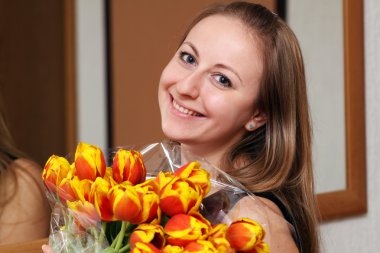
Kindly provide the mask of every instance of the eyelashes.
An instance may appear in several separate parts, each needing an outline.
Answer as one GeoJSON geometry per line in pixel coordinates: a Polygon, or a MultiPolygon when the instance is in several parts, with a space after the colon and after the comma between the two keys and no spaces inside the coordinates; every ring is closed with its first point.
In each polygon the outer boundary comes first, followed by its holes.
{"type": "MultiPolygon", "coordinates": [[[[223,87],[223,88],[227,88],[232,87],[232,83],[230,79],[225,75],[221,73],[217,72],[218,73],[213,73],[212,76],[213,80],[217,82],[217,84],[223,87]]],[[[180,51],[179,53],[179,57],[181,61],[185,64],[194,65],[195,67],[198,63],[196,59],[192,54],[185,51],[180,51]]]]}
{"type": "Polygon", "coordinates": [[[197,63],[195,57],[189,53],[188,53],[184,51],[180,51],[179,56],[182,61],[188,64],[196,65],[195,64],[197,63]]]}

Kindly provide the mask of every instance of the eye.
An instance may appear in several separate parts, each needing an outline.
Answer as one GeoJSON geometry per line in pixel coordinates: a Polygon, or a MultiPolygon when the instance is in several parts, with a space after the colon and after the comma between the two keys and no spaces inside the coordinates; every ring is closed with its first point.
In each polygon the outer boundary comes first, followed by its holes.
{"type": "Polygon", "coordinates": [[[232,86],[231,82],[229,78],[222,74],[216,74],[212,76],[214,77],[213,78],[224,87],[230,87],[232,86]]]}
{"type": "Polygon", "coordinates": [[[194,65],[195,63],[196,65],[196,61],[195,57],[194,57],[190,54],[186,52],[181,51],[183,52],[180,52],[180,59],[186,63],[194,65]]]}

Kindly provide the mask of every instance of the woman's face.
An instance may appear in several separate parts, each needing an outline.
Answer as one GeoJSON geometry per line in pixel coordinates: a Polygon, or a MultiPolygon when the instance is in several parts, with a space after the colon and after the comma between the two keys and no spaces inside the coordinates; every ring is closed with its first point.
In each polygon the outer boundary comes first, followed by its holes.
{"type": "Polygon", "coordinates": [[[160,81],[158,95],[163,131],[167,138],[174,140],[203,152],[222,152],[241,139],[246,130],[245,125],[252,117],[254,113],[254,103],[259,91],[259,84],[263,69],[261,55],[256,39],[248,29],[238,19],[220,15],[214,15],[200,21],[190,32],[174,56],[163,71],[160,81]]]}

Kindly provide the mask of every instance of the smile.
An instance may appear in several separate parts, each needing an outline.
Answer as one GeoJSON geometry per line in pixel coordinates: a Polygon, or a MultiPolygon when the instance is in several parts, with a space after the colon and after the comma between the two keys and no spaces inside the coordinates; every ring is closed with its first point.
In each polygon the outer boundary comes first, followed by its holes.
{"type": "Polygon", "coordinates": [[[178,105],[174,99],[173,100],[173,107],[180,112],[187,115],[199,117],[204,116],[201,114],[196,112],[181,106],[179,104],[178,105]]]}

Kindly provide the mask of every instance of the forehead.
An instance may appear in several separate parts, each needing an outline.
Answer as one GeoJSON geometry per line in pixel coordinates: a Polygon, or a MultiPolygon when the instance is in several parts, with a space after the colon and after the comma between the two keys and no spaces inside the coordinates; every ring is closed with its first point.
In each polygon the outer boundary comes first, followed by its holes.
{"type": "Polygon", "coordinates": [[[262,70],[262,58],[258,38],[253,30],[248,28],[239,18],[231,16],[216,14],[203,19],[194,26],[190,31],[185,40],[191,42],[198,50],[201,58],[205,58],[216,63],[228,64],[237,69],[242,75],[251,73],[247,78],[252,78],[252,74],[256,77],[261,76],[262,70]]]}

